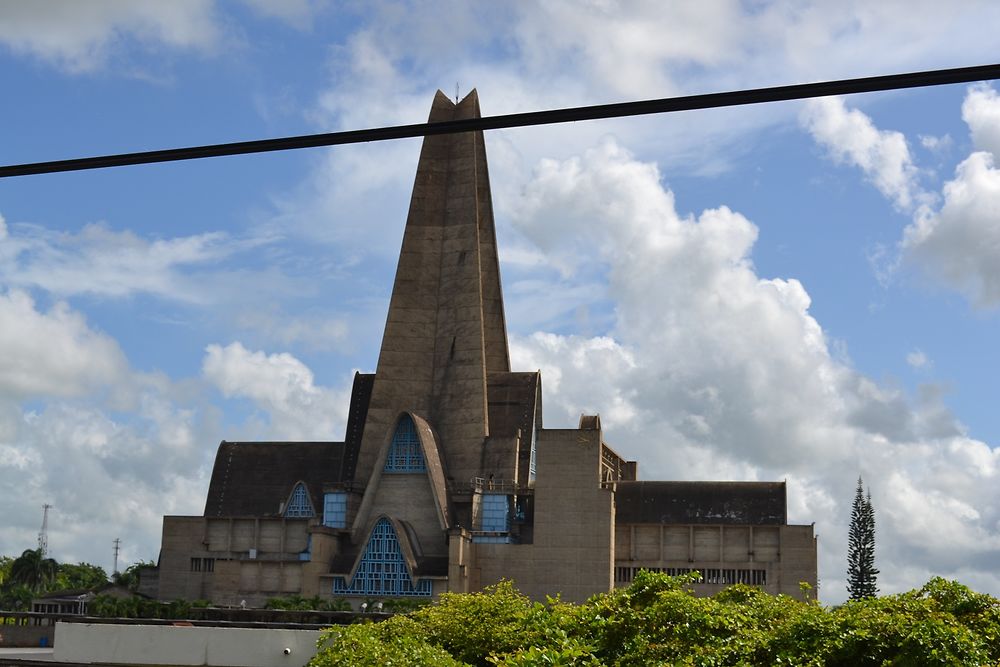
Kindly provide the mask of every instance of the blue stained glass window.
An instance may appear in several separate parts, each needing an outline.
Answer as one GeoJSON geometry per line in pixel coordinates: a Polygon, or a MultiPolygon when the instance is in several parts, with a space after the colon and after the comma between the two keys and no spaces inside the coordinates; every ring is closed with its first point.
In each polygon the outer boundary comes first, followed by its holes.
{"type": "Polygon", "coordinates": [[[315,513],[304,484],[300,482],[295,486],[290,500],[284,514],[285,518],[308,518],[313,517],[315,513]]]}
{"type": "Polygon", "coordinates": [[[505,532],[509,531],[509,504],[507,495],[497,494],[484,494],[482,497],[482,531],[497,532],[505,532]]]}
{"type": "Polygon", "coordinates": [[[422,449],[415,426],[409,415],[404,415],[398,422],[390,447],[384,468],[385,473],[403,473],[426,472],[426,465],[422,449]]]}
{"type": "Polygon", "coordinates": [[[346,528],[347,502],[347,496],[346,492],[333,492],[325,494],[324,501],[324,517],[323,524],[328,527],[337,528],[346,528]]]}
{"type": "Polygon", "coordinates": [[[347,584],[344,577],[334,577],[333,595],[398,596],[430,596],[432,584],[430,580],[424,579],[414,584],[402,555],[396,532],[388,519],[382,518],[376,524],[372,532],[359,565],[351,582],[347,584]]]}

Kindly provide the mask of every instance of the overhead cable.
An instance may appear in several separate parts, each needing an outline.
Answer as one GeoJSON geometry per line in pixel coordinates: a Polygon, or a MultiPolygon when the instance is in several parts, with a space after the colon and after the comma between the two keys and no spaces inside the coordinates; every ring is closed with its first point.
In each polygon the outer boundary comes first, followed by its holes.
{"type": "Polygon", "coordinates": [[[772,87],[649,100],[587,106],[456,120],[237,142],[0,166],[0,178],[153,163],[360,143],[445,134],[532,126],[745,105],[821,97],[1000,79],[1000,64],[987,65],[772,87]]]}

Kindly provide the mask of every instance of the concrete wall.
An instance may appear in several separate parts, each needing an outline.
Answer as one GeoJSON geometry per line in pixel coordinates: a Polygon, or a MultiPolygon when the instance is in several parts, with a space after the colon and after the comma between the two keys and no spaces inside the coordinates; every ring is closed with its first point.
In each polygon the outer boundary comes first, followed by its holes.
{"type": "Polygon", "coordinates": [[[546,596],[560,594],[565,601],[581,602],[598,592],[607,592],[613,585],[614,538],[615,534],[613,492],[601,486],[601,430],[543,430],[538,433],[537,458],[537,477],[534,489],[534,544],[473,544],[474,557],[470,587],[475,590],[505,578],[512,579],[520,590],[533,599],[544,600],[546,596]]]}
{"type": "Polygon", "coordinates": [[[56,662],[79,663],[105,663],[135,665],[175,665],[267,667],[302,667],[315,655],[320,631],[310,630],[223,628],[66,623],[56,623],[54,658],[56,662]]]}
{"type": "Polygon", "coordinates": [[[26,647],[53,646],[54,632],[55,625],[10,625],[2,624],[0,628],[0,647],[26,647]]]}
{"type": "MultiPolygon", "coordinates": [[[[784,594],[801,597],[799,582],[805,581],[813,588],[811,598],[816,594],[816,544],[812,525],[755,526],[667,524],[624,524],[616,527],[615,570],[615,585],[626,586],[639,568],[645,568],[674,574],[688,570],[697,570],[716,579],[735,576],[742,583],[757,583],[764,577],[763,589],[772,594],[784,594]]],[[[732,582],[699,584],[694,586],[695,593],[709,595],[723,589],[732,582]]]]}
{"type": "Polygon", "coordinates": [[[263,518],[221,518],[166,516],[164,520],[159,572],[159,599],[208,599],[217,604],[234,605],[244,601],[251,606],[260,606],[270,597],[310,591],[313,595],[318,589],[317,573],[328,571],[329,562],[335,549],[336,537],[324,534],[314,541],[323,563],[306,569],[308,562],[300,560],[300,553],[313,547],[309,539],[309,519],[263,518]],[[250,558],[251,550],[255,550],[255,556],[250,558]]]}

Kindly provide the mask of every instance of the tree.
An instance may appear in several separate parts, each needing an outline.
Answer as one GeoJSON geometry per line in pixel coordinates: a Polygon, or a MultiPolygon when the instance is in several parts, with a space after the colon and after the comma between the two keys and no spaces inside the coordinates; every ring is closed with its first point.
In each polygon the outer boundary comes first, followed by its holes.
{"type": "Polygon", "coordinates": [[[875,521],[870,492],[866,495],[864,491],[862,479],[859,475],[856,493],[852,506],[851,521],[849,530],[847,584],[849,596],[853,600],[875,597],[878,593],[877,580],[879,570],[875,568],[875,521]]]}
{"type": "Polygon", "coordinates": [[[97,589],[108,583],[108,576],[102,567],[86,563],[73,564],[69,563],[58,564],[55,586],[57,590],[78,589],[97,589]]]}
{"type": "Polygon", "coordinates": [[[19,584],[25,586],[33,592],[41,592],[50,584],[55,581],[59,564],[53,559],[44,557],[40,549],[25,550],[11,565],[10,580],[15,585],[19,584]]]}

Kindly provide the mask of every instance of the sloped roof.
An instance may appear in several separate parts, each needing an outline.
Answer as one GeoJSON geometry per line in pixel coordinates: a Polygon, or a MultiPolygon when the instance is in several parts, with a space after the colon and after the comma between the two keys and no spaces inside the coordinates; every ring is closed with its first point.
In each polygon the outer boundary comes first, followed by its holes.
{"type": "Polygon", "coordinates": [[[520,429],[524,438],[529,438],[535,418],[536,398],[539,372],[503,372],[489,374],[487,390],[488,412],[490,435],[494,437],[511,437],[520,429]]]}
{"type": "Polygon", "coordinates": [[[616,485],[616,523],[690,524],[733,524],[778,525],[787,523],[785,482],[694,482],[672,481],[624,481],[616,485]]]}
{"type": "Polygon", "coordinates": [[[340,482],[341,461],[344,450],[344,442],[229,442],[223,441],[219,446],[210,484],[204,516],[218,517],[229,516],[278,516],[281,504],[286,502],[296,482],[301,481],[305,483],[316,512],[321,513],[323,505],[323,486],[340,482]]]}

